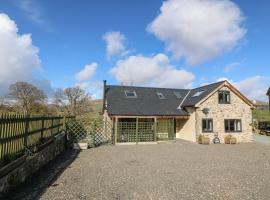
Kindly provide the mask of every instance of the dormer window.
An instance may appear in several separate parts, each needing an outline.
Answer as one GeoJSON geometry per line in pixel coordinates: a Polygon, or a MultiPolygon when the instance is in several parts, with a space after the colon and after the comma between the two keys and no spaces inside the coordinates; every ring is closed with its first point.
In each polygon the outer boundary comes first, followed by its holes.
{"type": "Polygon", "coordinates": [[[157,95],[159,98],[160,99],[165,99],[165,95],[164,97],[163,93],[158,92],[157,95]]]}
{"type": "Polygon", "coordinates": [[[137,95],[135,91],[132,91],[129,90],[125,91],[125,94],[127,98],[137,98],[137,95]]]}
{"type": "Polygon", "coordinates": [[[206,91],[204,90],[199,90],[201,91],[197,91],[192,97],[198,97],[204,93],[206,91]]]}
{"type": "Polygon", "coordinates": [[[230,91],[219,91],[218,98],[220,104],[230,104],[230,91]]]}

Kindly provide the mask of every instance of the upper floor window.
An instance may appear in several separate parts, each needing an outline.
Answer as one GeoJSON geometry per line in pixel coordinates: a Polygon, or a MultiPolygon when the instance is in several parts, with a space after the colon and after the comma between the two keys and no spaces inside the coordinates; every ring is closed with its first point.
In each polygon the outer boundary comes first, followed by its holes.
{"type": "Polygon", "coordinates": [[[165,95],[164,97],[163,93],[158,92],[157,94],[160,100],[161,99],[165,99],[165,95]]]}
{"type": "Polygon", "coordinates": [[[127,98],[137,98],[137,95],[135,91],[131,91],[127,90],[126,92],[125,90],[125,94],[127,98]]]}
{"type": "Polygon", "coordinates": [[[202,131],[205,132],[213,132],[213,119],[202,119],[202,131]]]}
{"type": "Polygon", "coordinates": [[[226,119],[225,122],[225,132],[240,132],[242,131],[242,127],[241,120],[239,119],[226,119]]]}
{"type": "Polygon", "coordinates": [[[230,104],[230,91],[219,91],[218,98],[220,104],[230,104]]]}

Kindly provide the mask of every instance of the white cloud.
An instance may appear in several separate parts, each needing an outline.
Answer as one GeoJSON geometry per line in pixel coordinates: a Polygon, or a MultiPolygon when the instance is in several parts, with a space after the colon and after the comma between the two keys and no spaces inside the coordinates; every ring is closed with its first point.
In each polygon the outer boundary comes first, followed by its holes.
{"type": "Polygon", "coordinates": [[[252,100],[259,100],[266,101],[267,99],[266,93],[270,85],[270,77],[266,77],[257,75],[257,76],[250,77],[240,81],[234,83],[235,86],[244,94],[249,98],[252,100]]]}
{"type": "Polygon", "coordinates": [[[79,82],[86,81],[90,80],[94,74],[97,68],[97,63],[92,63],[87,65],[82,69],[82,70],[75,75],[75,79],[79,82]]]}
{"type": "Polygon", "coordinates": [[[151,86],[164,87],[187,88],[192,86],[192,82],[195,78],[193,74],[183,69],[177,69],[169,64],[169,60],[167,56],[163,54],[159,54],[149,57],[141,56],[143,55],[131,56],[117,62],[115,67],[112,68],[110,72],[116,79],[120,84],[127,85],[134,85],[151,86]]]}
{"type": "Polygon", "coordinates": [[[87,65],[79,72],[75,75],[75,80],[77,81],[75,84],[75,86],[79,86],[81,88],[85,90],[90,94],[93,99],[101,98],[102,96],[102,87],[103,85],[101,81],[95,81],[91,80],[96,71],[98,64],[94,62],[92,63],[87,65]]]}
{"type": "Polygon", "coordinates": [[[125,45],[126,39],[124,35],[122,33],[118,32],[108,32],[103,35],[103,39],[106,43],[106,47],[107,55],[108,57],[125,54],[126,47],[125,45]]]}
{"type": "Polygon", "coordinates": [[[85,81],[87,82],[77,83],[76,86],[78,86],[84,90],[86,90],[90,95],[93,99],[101,99],[103,94],[103,82],[101,81],[91,82],[93,81],[85,81]]]}
{"type": "Polygon", "coordinates": [[[224,67],[223,72],[227,73],[230,72],[235,68],[241,65],[241,63],[239,62],[234,62],[224,67]]]}
{"type": "Polygon", "coordinates": [[[35,0],[15,0],[15,4],[19,9],[25,13],[26,17],[43,28],[45,28],[48,30],[50,29],[49,25],[45,19],[44,18],[44,10],[39,1],[35,0]]]}
{"type": "Polygon", "coordinates": [[[41,69],[41,62],[38,55],[39,51],[37,47],[32,44],[31,34],[21,34],[23,35],[18,34],[18,29],[16,23],[12,20],[6,14],[0,13],[0,28],[1,26],[0,33],[0,92],[2,93],[6,92],[9,85],[17,81],[32,81],[35,79],[33,76],[33,71],[41,69]]]}
{"type": "Polygon", "coordinates": [[[270,85],[270,77],[268,77],[256,75],[257,76],[248,77],[244,79],[239,81],[235,81],[226,77],[221,77],[216,80],[217,82],[220,81],[226,80],[228,81],[234,86],[243,94],[248,98],[251,100],[257,100],[266,101],[267,99],[266,93],[270,85]]]}
{"type": "Polygon", "coordinates": [[[233,80],[230,79],[226,77],[221,77],[217,79],[216,82],[218,82],[225,81],[225,80],[233,84],[233,80]]]}
{"type": "Polygon", "coordinates": [[[155,35],[159,39],[165,42],[168,50],[172,52],[176,58],[185,58],[189,64],[195,65],[211,59],[221,54],[230,50],[235,47],[241,38],[245,35],[246,31],[242,26],[243,18],[241,11],[236,4],[228,0],[169,0],[164,2],[161,8],[161,13],[148,25],[147,30],[155,35]]]}
{"type": "Polygon", "coordinates": [[[243,63],[247,60],[247,58],[243,58],[242,60],[235,62],[233,62],[224,67],[223,70],[224,73],[228,73],[235,69],[235,68],[240,66],[244,64],[243,63]]]}

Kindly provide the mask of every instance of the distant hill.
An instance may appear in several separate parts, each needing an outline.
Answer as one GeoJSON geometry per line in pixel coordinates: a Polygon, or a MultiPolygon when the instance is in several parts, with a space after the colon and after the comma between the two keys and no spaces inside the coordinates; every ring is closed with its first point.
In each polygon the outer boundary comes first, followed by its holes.
{"type": "Polygon", "coordinates": [[[102,119],[102,112],[103,100],[101,99],[95,99],[97,100],[92,100],[91,103],[90,107],[86,110],[90,110],[82,116],[80,117],[83,118],[85,120],[92,121],[96,120],[97,121],[101,121],[102,119]]]}
{"type": "Polygon", "coordinates": [[[261,101],[257,100],[252,101],[253,103],[256,107],[256,109],[262,110],[266,110],[270,107],[269,106],[268,102],[261,101]]]}

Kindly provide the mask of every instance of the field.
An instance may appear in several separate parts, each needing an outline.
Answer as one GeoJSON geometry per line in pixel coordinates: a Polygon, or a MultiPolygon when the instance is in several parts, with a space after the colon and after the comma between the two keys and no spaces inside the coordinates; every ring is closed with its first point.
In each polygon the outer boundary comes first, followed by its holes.
{"type": "Polygon", "coordinates": [[[270,111],[268,110],[253,110],[252,115],[253,113],[253,119],[256,119],[258,121],[270,121],[270,111]]]}
{"type": "Polygon", "coordinates": [[[93,100],[90,107],[89,111],[85,113],[81,116],[78,116],[79,119],[83,119],[84,121],[86,120],[90,122],[95,121],[101,121],[102,119],[102,112],[103,100],[101,99],[96,99],[98,100],[93,100]]]}

